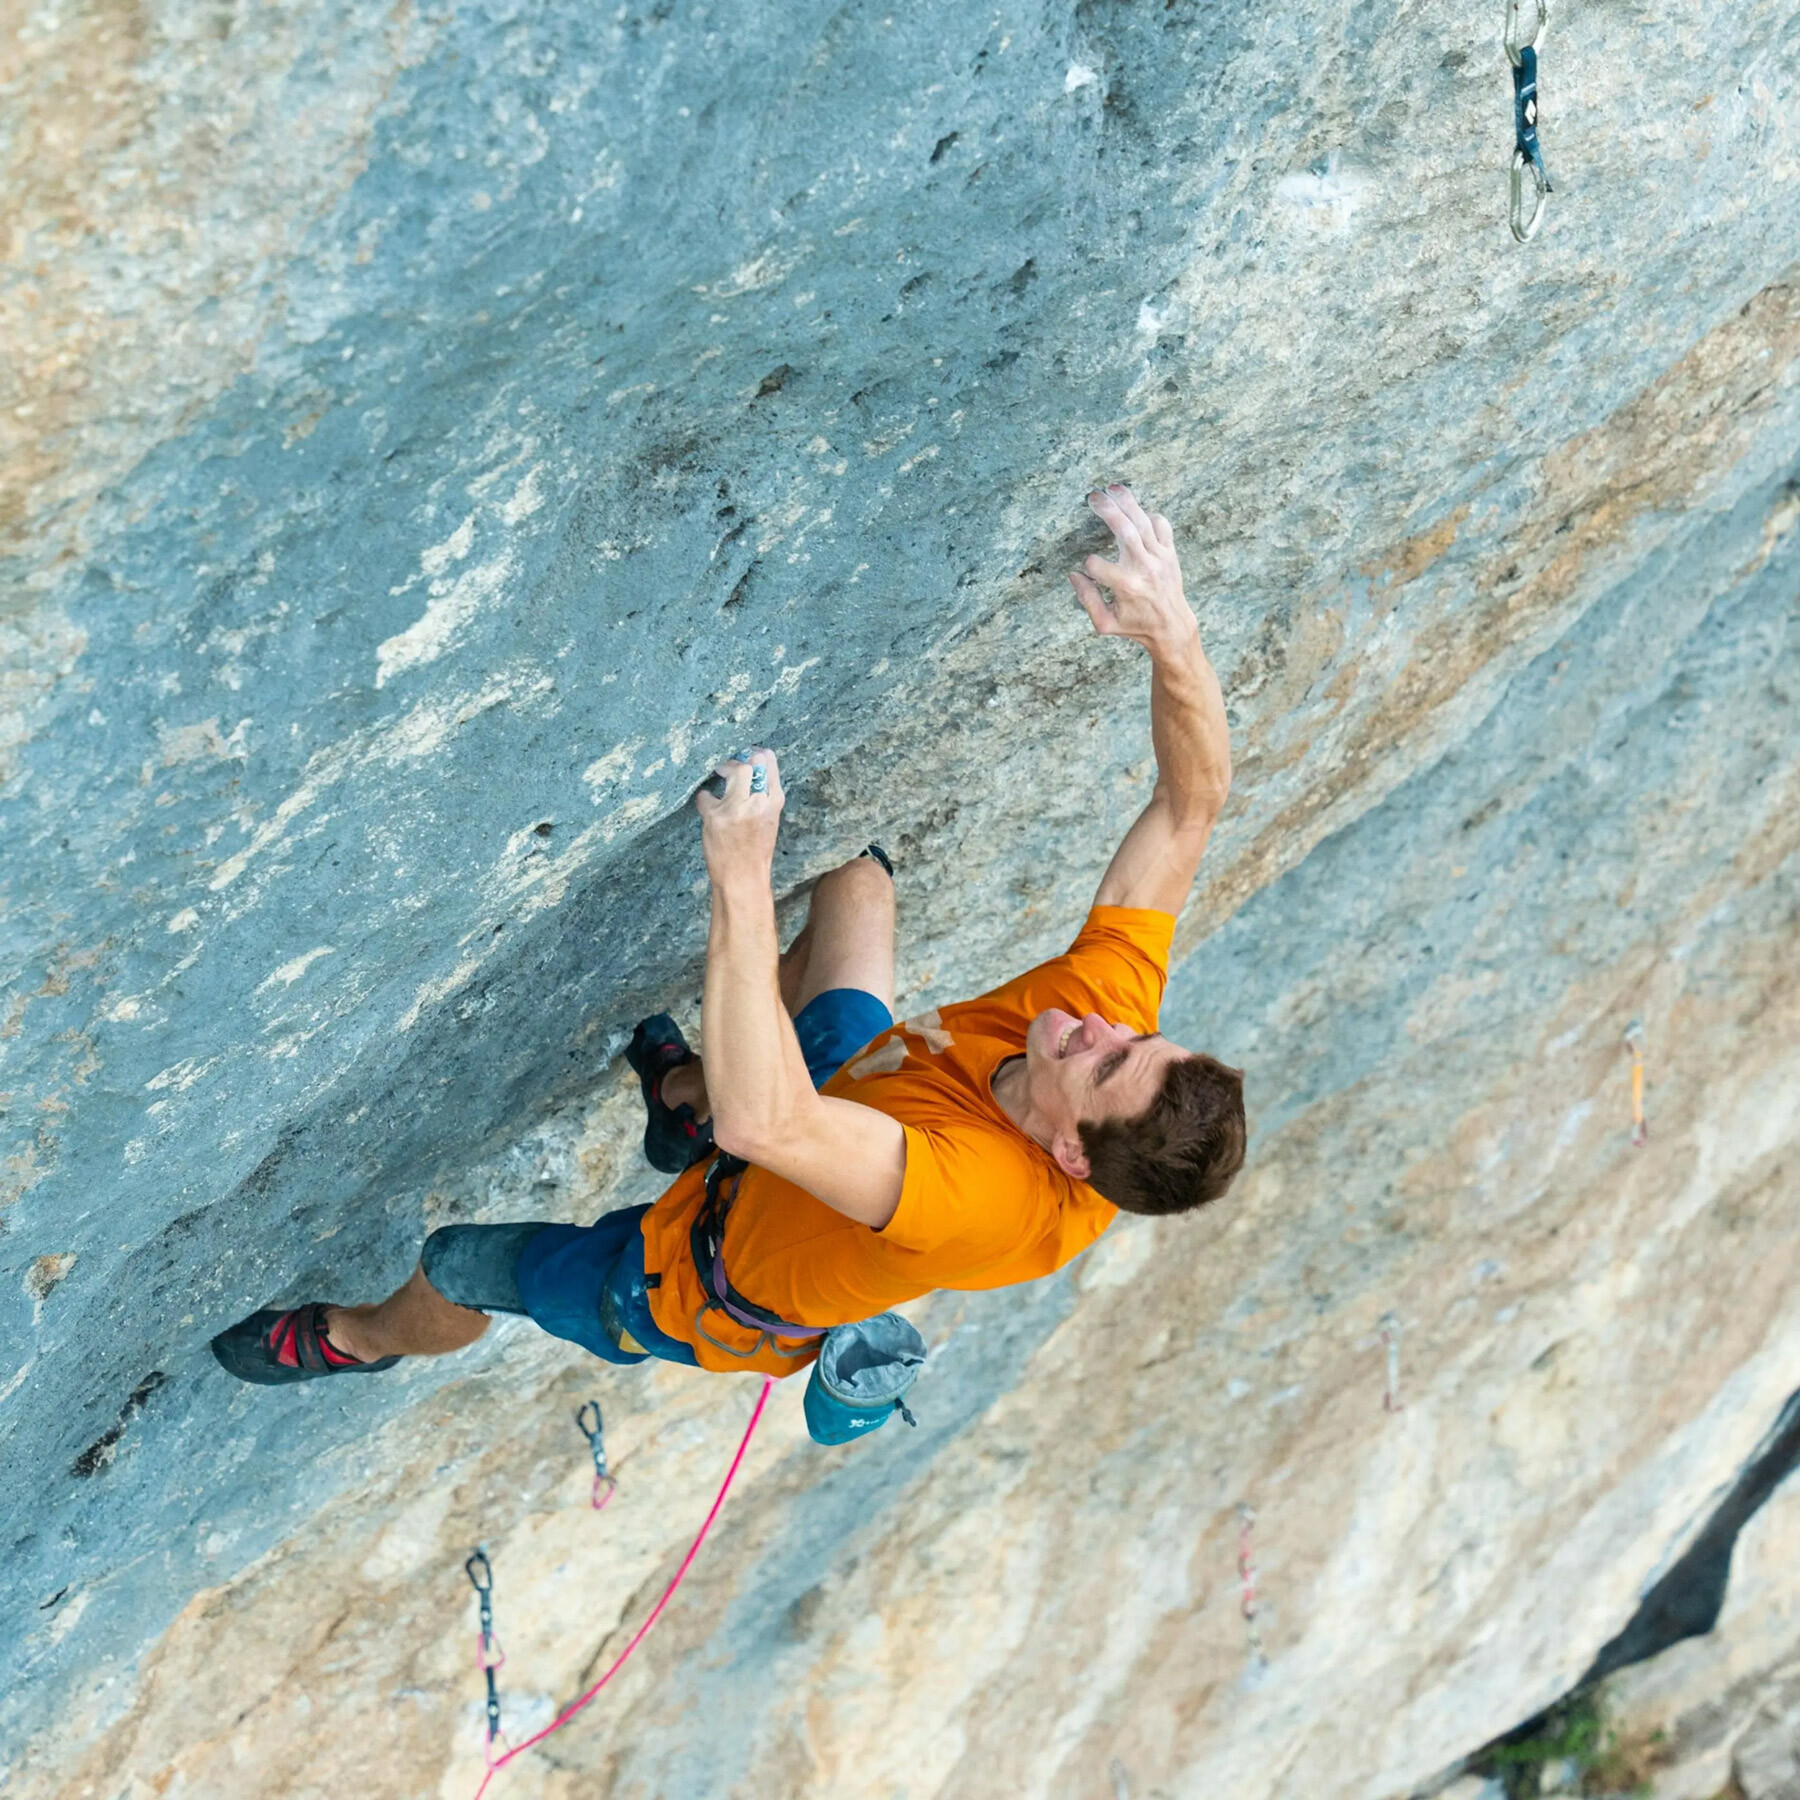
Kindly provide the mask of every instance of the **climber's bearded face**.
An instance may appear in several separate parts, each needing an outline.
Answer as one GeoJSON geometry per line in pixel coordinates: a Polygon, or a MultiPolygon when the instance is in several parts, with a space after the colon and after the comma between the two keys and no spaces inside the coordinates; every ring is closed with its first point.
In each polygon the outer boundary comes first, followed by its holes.
{"type": "Polygon", "coordinates": [[[1188,1054],[1159,1033],[1139,1033],[1092,1013],[1080,1017],[1054,1008],[1039,1014],[1029,1026],[1026,1041],[1027,1097],[1031,1113],[1060,1166],[1078,1179],[1085,1179],[1089,1169],[1078,1131],[1080,1124],[1143,1117],[1159,1092],[1168,1064],[1188,1054]]]}

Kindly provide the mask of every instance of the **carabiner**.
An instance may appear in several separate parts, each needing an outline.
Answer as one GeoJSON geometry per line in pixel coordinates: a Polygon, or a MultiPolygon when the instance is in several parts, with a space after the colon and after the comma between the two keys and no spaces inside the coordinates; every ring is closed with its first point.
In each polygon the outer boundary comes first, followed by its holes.
{"type": "Polygon", "coordinates": [[[1550,13],[1549,0],[1507,0],[1505,46],[1509,59],[1515,67],[1520,64],[1524,49],[1536,50],[1540,45],[1547,29],[1550,13]],[[1531,7],[1534,20],[1533,30],[1529,38],[1523,35],[1520,28],[1522,14],[1527,4],[1531,7]]]}
{"type": "Polygon", "coordinates": [[[496,1671],[505,1663],[506,1657],[498,1642],[493,1623],[493,1570],[484,1549],[477,1547],[465,1561],[465,1571],[478,1596],[479,1620],[477,1663],[484,1674],[486,1689],[487,1756],[490,1769],[494,1766],[493,1745],[500,1739],[501,1713],[496,1671]]]}
{"type": "Polygon", "coordinates": [[[603,1476],[607,1473],[607,1461],[604,1447],[603,1422],[600,1405],[597,1401],[590,1400],[582,1404],[575,1415],[575,1421],[589,1444],[596,1473],[603,1476]],[[593,1414],[593,1423],[590,1427],[586,1420],[590,1408],[593,1414]]]}
{"type": "Polygon", "coordinates": [[[1530,40],[1523,40],[1520,27],[1521,11],[1527,0],[1508,0],[1506,48],[1513,69],[1515,148],[1511,171],[1510,227],[1515,240],[1522,244],[1533,238],[1542,221],[1546,197],[1553,187],[1545,164],[1538,133],[1538,49],[1548,22],[1548,0],[1533,0],[1535,26],[1530,40]],[[1528,210],[1526,199],[1526,171],[1529,167],[1534,193],[1528,210]]]}
{"type": "Polygon", "coordinates": [[[477,1548],[465,1561],[465,1571],[477,1593],[483,1597],[492,1593],[492,1571],[490,1562],[484,1550],[477,1548]]]}
{"type": "Polygon", "coordinates": [[[1542,221],[1547,196],[1552,190],[1548,177],[1541,164],[1528,158],[1523,150],[1515,149],[1511,172],[1510,228],[1516,241],[1526,243],[1535,235],[1542,221]],[[1529,169],[1534,194],[1528,218],[1525,213],[1526,173],[1529,169]]]}

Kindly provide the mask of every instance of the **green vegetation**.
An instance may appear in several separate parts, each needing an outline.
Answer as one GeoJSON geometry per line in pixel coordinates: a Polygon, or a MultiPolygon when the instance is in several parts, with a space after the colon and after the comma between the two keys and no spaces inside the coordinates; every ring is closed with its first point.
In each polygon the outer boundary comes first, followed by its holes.
{"type": "Polygon", "coordinates": [[[1622,1749],[1616,1732],[1606,1725],[1593,1695],[1579,1695],[1548,1712],[1529,1736],[1491,1746],[1471,1765],[1476,1773],[1502,1782],[1508,1800],[1533,1800],[1541,1793],[1544,1770],[1561,1765],[1571,1765],[1574,1778],[1567,1788],[1586,1796],[1629,1797],[1647,1796],[1652,1791],[1642,1772],[1642,1758],[1622,1749]]]}

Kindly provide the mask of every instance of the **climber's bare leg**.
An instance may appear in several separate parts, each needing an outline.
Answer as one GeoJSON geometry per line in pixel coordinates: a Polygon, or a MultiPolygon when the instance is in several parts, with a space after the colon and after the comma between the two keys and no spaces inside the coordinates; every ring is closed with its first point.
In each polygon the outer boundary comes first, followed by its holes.
{"type": "Polygon", "coordinates": [[[447,1301],[431,1284],[421,1268],[416,1269],[405,1285],[381,1303],[326,1309],[326,1332],[333,1345],[364,1362],[390,1355],[438,1355],[461,1349],[479,1338],[488,1326],[488,1315],[447,1301]]]}
{"type": "Polygon", "coordinates": [[[872,857],[861,856],[821,876],[812,893],[807,924],[783,960],[783,999],[792,1015],[820,994],[836,988],[857,988],[872,994],[891,1010],[894,987],[895,898],[893,880],[872,857]],[[804,957],[794,965],[791,991],[788,965],[804,945],[804,957]]]}
{"type": "MultiPolygon", "coordinates": [[[[872,857],[861,856],[821,876],[812,893],[806,924],[779,961],[780,996],[791,1017],[820,994],[836,988],[859,988],[872,994],[891,1010],[894,990],[895,905],[893,880],[872,857]]],[[[710,1116],[702,1059],[698,1058],[664,1076],[660,1092],[668,1106],[691,1105],[700,1121],[710,1116]]]]}

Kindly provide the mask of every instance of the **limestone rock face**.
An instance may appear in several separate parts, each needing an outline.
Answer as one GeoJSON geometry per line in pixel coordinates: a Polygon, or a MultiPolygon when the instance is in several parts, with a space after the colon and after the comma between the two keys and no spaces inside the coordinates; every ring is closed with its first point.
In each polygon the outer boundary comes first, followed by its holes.
{"type": "MultiPolygon", "coordinates": [[[[916,1308],[934,1352],[907,1429],[823,1453],[779,1390],[719,1529],[646,1649],[578,1724],[500,1778],[514,1797],[1404,1796],[1566,1691],[1704,1520],[1799,1381],[1800,275],[1800,15],[1790,0],[1559,12],[1543,50],[1544,139],[1558,193],[1528,249],[1504,229],[1511,98],[1498,7],[949,6],[170,7],[81,0],[8,16],[0,668],[0,1346],[10,1667],[0,1713],[7,1796],[467,1795],[483,1766],[467,1551],[493,1557],[508,1734],[543,1724],[636,1629],[707,1509],[755,1389],[663,1366],[615,1373],[512,1322],[453,1360],[270,1394],[222,1378],[205,1340],[258,1304],[383,1293],[446,1219],[579,1218],[653,1195],[617,1050],[644,1011],[695,1012],[705,893],[689,796],[713,759],[749,739],[778,748],[792,793],[777,880],[796,917],[809,879],[877,835],[898,855],[904,1007],[961,998],[1066,942],[1152,777],[1141,661],[1088,633],[1062,572],[1092,547],[1083,489],[1127,478],[1171,518],[1234,719],[1235,795],[1179,934],[1165,1028],[1246,1068],[1254,1148],[1233,1195],[1195,1219],[1124,1222],[1055,1280],[916,1308]],[[621,1490],[596,1517],[574,1406],[602,1398],[621,1490]],[[1649,1142],[1632,1147],[1628,1024],[1647,1046],[1649,1142]]],[[[1716,1659],[1674,1710],[1792,1687],[1763,1650],[1716,1659]]],[[[1727,1731],[1744,1788],[1791,1750],[1792,1699],[1727,1731]]],[[[1792,1613],[1792,1556],[1758,1590],[1792,1613]]]]}
{"type": "Polygon", "coordinates": [[[1653,1790],[1658,1800],[1712,1800],[1735,1780],[1747,1800],[1781,1800],[1800,1792],[1800,1595],[1793,1575],[1800,1548],[1800,1484],[1790,1478],[1744,1528],[1735,1546],[1726,1601],[1712,1632],[1680,1643],[1613,1678],[1605,1687],[1606,1706],[1620,1735],[1654,1746],[1653,1790]]]}

